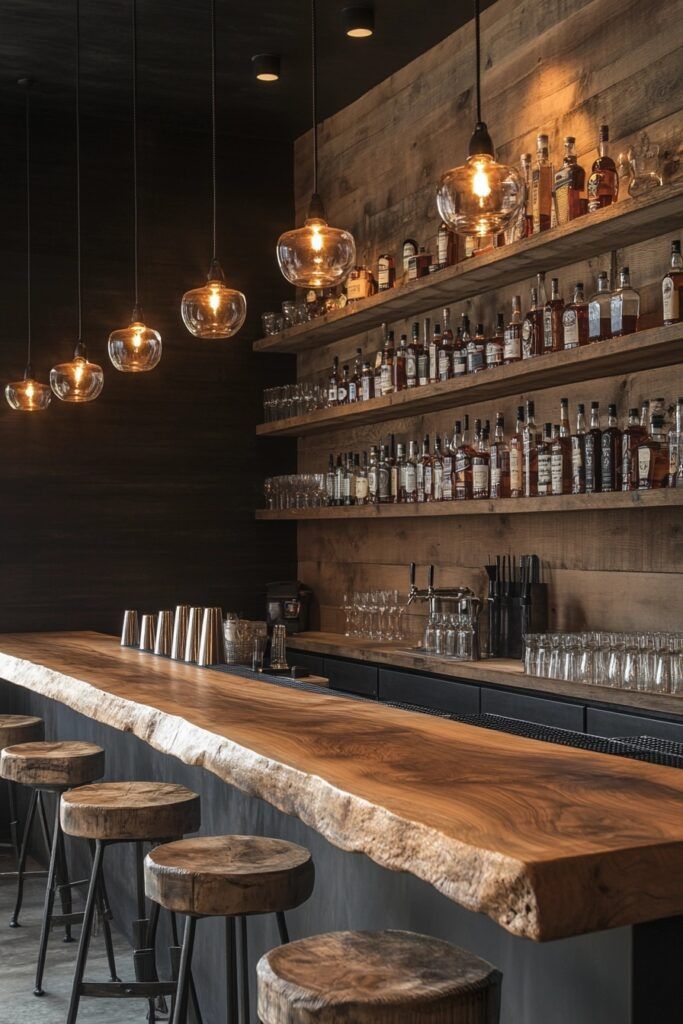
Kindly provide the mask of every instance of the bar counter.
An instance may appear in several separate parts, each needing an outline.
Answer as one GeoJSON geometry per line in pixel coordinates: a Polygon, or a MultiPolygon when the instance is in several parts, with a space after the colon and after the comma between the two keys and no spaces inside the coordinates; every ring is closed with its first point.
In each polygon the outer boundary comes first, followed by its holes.
{"type": "Polygon", "coordinates": [[[512,934],[536,940],[556,939],[683,914],[683,774],[675,769],[550,744],[306,688],[293,688],[176,662],[120,647],[116,638],[86,632],[0,635],[0,678],[62,704],[99,723],[136,735],[152,748],[209,771],[237,789],[299,819],[339,849],[365,854],[382,867],[412,873],[467,910],[484,913],[512,934]]]}

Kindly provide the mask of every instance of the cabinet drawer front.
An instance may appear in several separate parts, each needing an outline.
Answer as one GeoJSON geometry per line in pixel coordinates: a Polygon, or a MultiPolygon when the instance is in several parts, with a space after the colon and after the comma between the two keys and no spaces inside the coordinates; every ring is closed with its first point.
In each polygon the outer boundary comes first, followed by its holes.
{"type": "Polygon", "coordinates": [[[328,678],[330,687],[334,689],[360,695],[376,698],[378,686],[378,672],[377,667],[358,662],[326,657],[323,660],[323,670],[322,674],[328,678]]]}
{"type": "Polygon", "coordinates": [[[454,680],[446,680],[389,669],[379,669],[379,700],[402,702],[458,714],[477,714],[479,710],[479,687],[454,680]]]}
{"type": "Polygon", "coordinates": [[[598,709],[587,708],[587,732],[595,735],[607,737],[624,737],[642,735],[646,735],[683,743],[683,723],[679,723],[598,709]]]}
{"type": "Polygon", "coordinates": [[[583,706],[522,694],[482,688],[481,695],[481,712],[502,715],[510,718],[582,732],[584,731],[584,714],[585,710],[583,706]]]}
{"type": "Polygon", "coordinates": [[[313,674],[323,676],[323,656],[301,652],[294,650],[288,650],[288,657],[289,664],[303,667],[308,669],[313,674]]]}

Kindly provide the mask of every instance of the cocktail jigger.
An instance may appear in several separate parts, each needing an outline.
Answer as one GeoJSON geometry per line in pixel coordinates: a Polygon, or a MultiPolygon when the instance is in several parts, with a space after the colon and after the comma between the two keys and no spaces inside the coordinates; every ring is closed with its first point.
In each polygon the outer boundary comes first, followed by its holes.
{"type": "Polygon", "coordinates": [[[171,648],[170,655],[173,660],[181,660],[184,658],[189,614],[190,609],[188,605],[180,605],[176,607],[171,648]]]}
{"type": "Polygon", "coordinates": [[[173,616],[174,614],[172,610],[161,610],[158,615],[155,634],[154,653],[158,655],[170,655],[171,651],[173,624],[173,616]]]}
{"type": "Polygon", "coordinates": [[[139,645],[141,650],[150,652],[154,650],[156,623],[156,615],[152,614],[143,614],[141,622],[140,637],[140,641],[139,645]]]}
{"type": "Polygon", "coordinates": [[[190,663],[196,662],[199,652],[199,645],[201,633],[201,629],[204,607],[191,607],[189,610],[186,639],[184,651],[184,661],[190,663]]]}
{"type": "Polygon", "coordinates": [[[225,645],[223,629],[222,609],[217,607],[209,607],[204,610],[197,663],[200,667],[225,663],[225,645]]]}
{"type": "Polygon", "coordinates": [[[121,637],[121,646],[135,647],[138,646],[140,639],[140,631],[138,614],[137,610],[125,610],[124,615],[121,637]]]}

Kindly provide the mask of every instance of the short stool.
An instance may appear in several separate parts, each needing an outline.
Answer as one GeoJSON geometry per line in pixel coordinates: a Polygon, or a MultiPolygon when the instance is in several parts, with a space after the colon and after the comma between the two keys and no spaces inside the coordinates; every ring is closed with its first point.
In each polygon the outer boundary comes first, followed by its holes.
{"type": "MultiPolygon", "coordinates": [[[[6,746],[0,754],[0,775],[6,780],[32,787],[36,801],[40,800],[40,812],[44,815],[42,793],[53,792],[56,797],[53,833],[49,842],[50,856],[35,981],[34,994],[40,996],[44,994],[42,985],[49,937],[51,929],[62,925],[65,929],[65,941],[71,941],[71,925],[83,922],[83,913],[72,913],[71,888],[75,883],[69,881],[62,829],[60,825],[59,807],[61,795],[71,788],[100,778],[104,773],[104,750],[95,744],[77,741],[63,741],[59,742],[35,741],[6,746]],[[53,914],[55,896],[59,890],[62,915],[53,914]]],[[[109,915],[105,895],[98,889],[98,907],[103,923],[104,938],[111,972],[115,976],[114,953],[108,921],[109,915]]],[[[25,861],[27,834],[22,845],[22,857],[25,861]]],[[[20,892],[17,906],[22,905],[20,892]]]]}
{"type": "Polygon", "coordinates": [[[307,900],[313,891],[315,873],[310,851],[296,844],[275,838],[230,835],[213,837],[197,837],[154,848],[145,859],[145,883],[148,897],[165,908],[186,915],[186,921],[172,1024],[185,1024],[187,1018],[188,984],[197,919],[204,917],[225,917],[226,940],[228,1019],[232,1024],[249,1022],[249,996],[246,922],[249,915],[276,913],[281,942],[289,942],[284,912],[298,906],[307,900]]]}
{"type": "Polygon", "coordinates": [[[200,824],[200,797],[183,786],[171,783],[130,781],[103,783],[73,789],[63,795],[61,805],[61,825],[66,834],[94,841],[93,861],[66,1024],[75,1024],[81,996],[145,998],[149,1005],[148,1020],[153,1024],[156,1012],[156,1000],[175,993],[176,981],[158,981],[154,950],[159,907],[153,904],[149,917],[146,913],[143,873],[143,843],[166,842],[197,830],[200,824]],[[110,845],[134,842],[136,851],[137,920],[133,923],[135,983],[118,981],[83,983],[97,892],[101,883],[104,851],[110,845]]]}
{"type": "Polygon", "coordinates": [[[261,958],[257,966],[258,1016],[261,1024],[336,1024],[345,1020],[357,1024],[499,1024],[501,974],[489,964],[470,953],[436,938],[404,931],[340,932],[313,936],[274,949],[261,958]]]}
{"type": "MultiPolygon", "coordinates": [[[[37,812],[49,858],[50,843],[44,806],[39,791],[32,789],[26,818],[23,829],[20,828],[16,784],[10,780],[6,780],[9,816],[8,827],[9,843],[0,843],[0,848],[12,849],[15,865],[14,870],[0,872],[0,879],[17,879],[17,889],[14,909],[10,921],[10,927],[18,927],[23,895],[24,877],[46,876],[45,870],[26,871],[25,866],[30,836],[37,812]]],[[[31,716],[7,714],[0,716],[0,751],[5,747],[21,743],[43,740],[44,726],[42,718],[31,716]]]]}

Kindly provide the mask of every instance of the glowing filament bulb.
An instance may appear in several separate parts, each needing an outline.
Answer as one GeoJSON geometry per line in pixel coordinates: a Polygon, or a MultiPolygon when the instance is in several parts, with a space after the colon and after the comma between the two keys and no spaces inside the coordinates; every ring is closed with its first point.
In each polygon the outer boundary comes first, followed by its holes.
{"type": "Polygon", "coordinates": [[[323,247],[323,238],[321,233],[319,224],[313,224],[311,232],[311,248],[316,252],[320,252],[323,247]]]}
{"type": "Polygon", "coordinates": [[[32,381],[27,382],[25,393],[26,397],[30,400],[34,399],[35,392],[34,387],[32,381]]]}
{"type": "Polygon", "coordinates": [[[80,385],[83,377],[85,362],[82,358],[75,359],[74,374],[74,379],[76,384],[80,385]]]}
{"type": "Polygon", "coordinates": [[[214,286],[210,288],[209,305],[213,313],[215,313],[220,309],[221,299],[220,289],[214,286]]]}
{"type": "Polygon", "coordinates": [[[489,197],[491,193],[491,187],[484,163],[478,160],[475,164],[475,172],[472,184],[474,195],[481,199],[489,197]]]}

